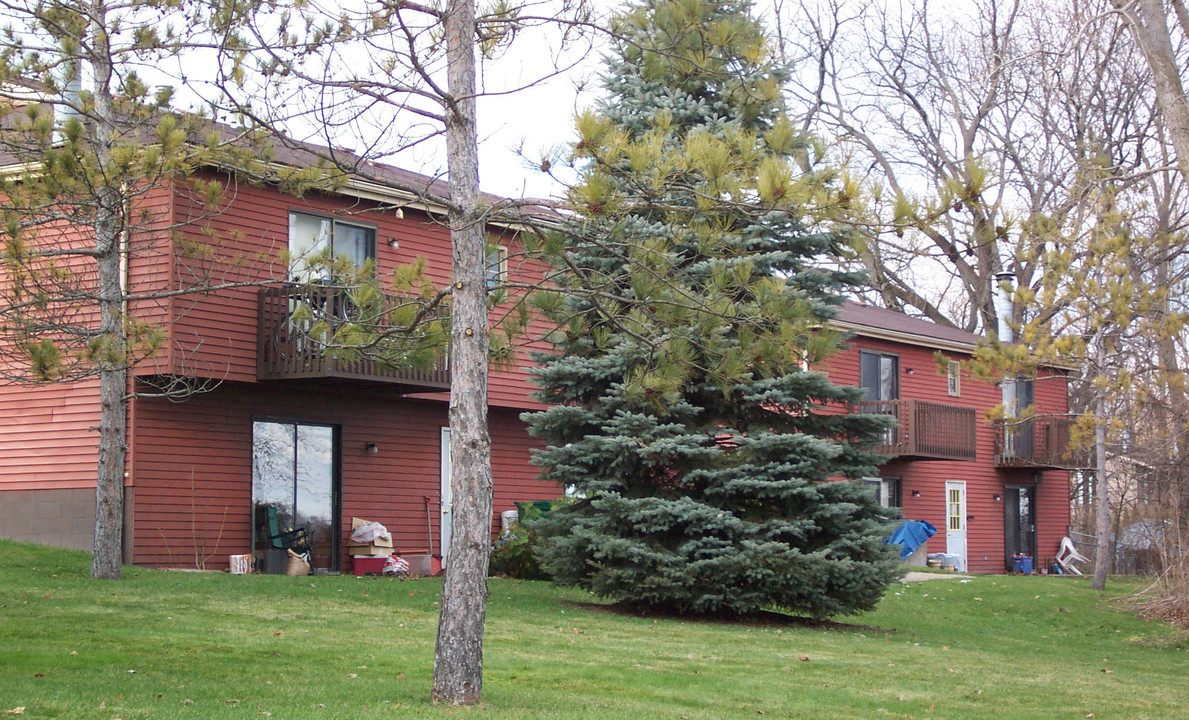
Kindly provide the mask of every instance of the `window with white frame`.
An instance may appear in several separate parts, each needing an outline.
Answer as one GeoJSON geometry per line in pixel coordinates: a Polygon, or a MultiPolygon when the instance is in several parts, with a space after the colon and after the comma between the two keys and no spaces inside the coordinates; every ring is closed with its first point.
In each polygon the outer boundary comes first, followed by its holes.
{"type": "Polygon", "coordinates": [[[947,376],[948,392],[949,396],[956,397],[960,396],[960,384],[961,366],[959,362],[953,361],[949,361],[948,366],[947,376]]]}
{"type": "Polygon", "coordinates": [[[376,256],[376,231],[374,227],[342,221],[336,218],[291,210],[289,214],[289,252],[294,269],[293,274],[296,280],[329,279],[328,268],[310,270],[310,263],[323,259],[347,258],[356,267],[362,267],[369,259],[374,260],[376,256]]]}
{"type": "Polygon", "coordinates": [[[875,497],[878,504],[884,507],[902,507],[901,496],[901,479],[897,477],[873,477],[865,479],[875,492],[875,497]]]}
{"type": "Polygon", "coordinates": [[[486,285],[489,290],[495,288],[505,281],[507,273],[507,266],[508,250],[506,246],[489,246],[486,256],[486,285]]]}

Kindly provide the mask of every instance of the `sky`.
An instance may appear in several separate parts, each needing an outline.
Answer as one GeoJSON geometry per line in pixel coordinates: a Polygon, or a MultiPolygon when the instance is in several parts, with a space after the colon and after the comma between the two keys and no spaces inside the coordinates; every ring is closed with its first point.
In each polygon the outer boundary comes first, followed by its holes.
{"type": "MultiPolygon", "coordinates": [[[[559,61],[564,68],[559,74],[553,74],[557,49],[557,36],[547,36],[544,29],[526,31],[512,43],[507,51],[496,58],[482,61],[479,71],[481,87],[490,93],[478,99],[477,117],[480,137],[480,180],[483,191],[515,199],[556,197],[564,192],[564,185],[540,170],[540,160],[552,150],[564,147],[575,138],[574,121],[575,112],[590,105],[597,97],[602,59],[600,49],[587,45],[573,49],[559,61]]],[[[444,172],[446,156],[443,142],[419,147],[390,161],[406,169],[432,175],[444,172]]],[[[564,177],[565,168],[553,165],[554,174],[564,177]]]]}

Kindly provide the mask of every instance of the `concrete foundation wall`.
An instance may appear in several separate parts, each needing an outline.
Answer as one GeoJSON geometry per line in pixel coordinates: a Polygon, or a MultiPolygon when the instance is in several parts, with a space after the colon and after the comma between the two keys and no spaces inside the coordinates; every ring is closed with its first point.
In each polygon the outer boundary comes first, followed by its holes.
{"type": "Polygon", "coordinates": [[[88,550],[92,548],[95,513],[95,489],[39,489],[35,490],[11,490],[0,492],[0,538],[71,548],[88,550]]]}

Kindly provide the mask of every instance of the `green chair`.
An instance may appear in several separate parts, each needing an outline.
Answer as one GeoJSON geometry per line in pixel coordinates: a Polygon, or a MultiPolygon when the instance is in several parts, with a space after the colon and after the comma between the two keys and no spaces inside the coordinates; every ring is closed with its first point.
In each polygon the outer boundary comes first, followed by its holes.
{"type": "Polygon", "coordinates": [[[266,548],[281,550],[287,550],[291,549],[300,554],[307,554],[312,552],[314,543],[312,537],[306,528],[301,528],[281,530],[279,526],[278,510],[275,506],[257,507],[257,523],[266,548]]]}

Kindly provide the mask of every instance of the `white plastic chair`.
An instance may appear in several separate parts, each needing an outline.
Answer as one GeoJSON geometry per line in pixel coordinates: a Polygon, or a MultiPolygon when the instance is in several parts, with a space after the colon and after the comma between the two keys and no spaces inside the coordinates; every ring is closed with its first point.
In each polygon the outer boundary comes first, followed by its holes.
{"type": "Polygon", "coordinates": [[[1088,562],[1089,558],[1079,553],[1070,538],[1066,536],[1061,541],[1058,552],[1055,559],[1056,563],[1066,572],[1080,576],[1084,574],[1077,568],[1076,564],[1088,562]]]}

